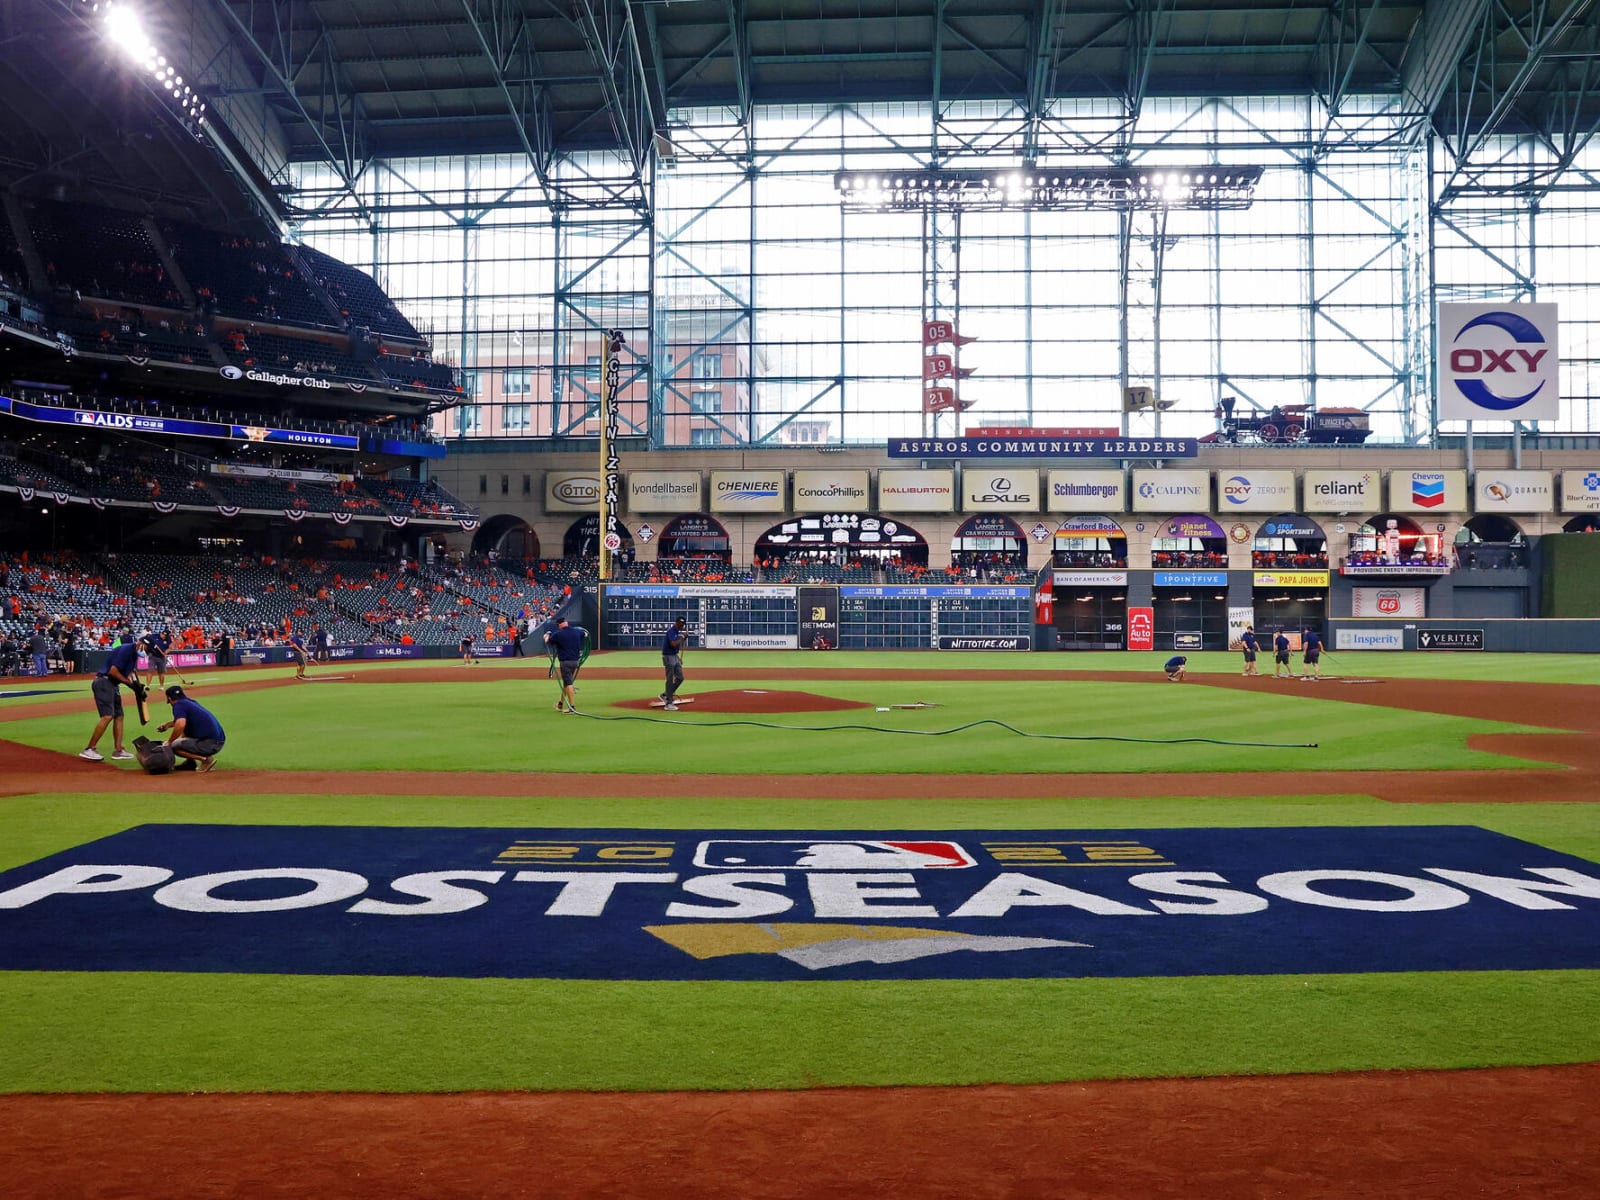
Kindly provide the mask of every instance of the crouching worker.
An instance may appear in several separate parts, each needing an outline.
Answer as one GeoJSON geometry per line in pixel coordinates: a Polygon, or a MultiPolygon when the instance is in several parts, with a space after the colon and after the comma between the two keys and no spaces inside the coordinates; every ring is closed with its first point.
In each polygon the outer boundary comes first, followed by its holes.
{"type": "Polygon", "coordinates": [[[1186,656],[1175,655],[1166,662],[1163,668],[1169,681],[1180,682],[1185,679],[1187,667],[1187,660],[1186,656]]]}
{"type": "Polygon", "coordinates": [[[157,728],[159,732],[171,731],[166,744],[177,758],[184,760],[173,769],[210,771],[225,743],[225,733],[218,719],[201,705],[187,697],[182,687],[174,685],[166,689],[165,696],[172,708],[173,719],[157,728]]]}

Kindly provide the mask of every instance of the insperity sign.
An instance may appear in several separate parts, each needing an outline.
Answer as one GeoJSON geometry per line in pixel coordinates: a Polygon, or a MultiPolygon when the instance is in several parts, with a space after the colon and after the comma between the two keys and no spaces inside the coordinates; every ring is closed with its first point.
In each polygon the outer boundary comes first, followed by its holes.
{"type": "Polygon", "coordinates": [[[1473,826],[1092,830],[612,830],[143,825],[0,874],[0,970],[126,970],[682,980],[747,980],[1118,976],[1600,967],[1600,865],[1473,826]]]}

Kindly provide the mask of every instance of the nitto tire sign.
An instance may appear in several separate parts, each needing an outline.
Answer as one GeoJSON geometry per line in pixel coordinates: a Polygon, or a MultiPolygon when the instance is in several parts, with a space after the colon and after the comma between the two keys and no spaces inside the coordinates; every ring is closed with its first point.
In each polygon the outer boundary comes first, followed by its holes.
{"type": "Polygon", "coordinates": [[[1423,629],[1418,632],[1418,648],[1424,650],[1468,650],[1481,651],[1485,649],[1484,630],[1480,628],[1460,628],[1456,629],[1423,629]]]}
{"type": "Polygon", "coordinates": [[[749,981],[1119,977],[1421,971],[1600,969],[1600,865],[1473,826],[1082,830],[758,830],[319,827],[147,824],[0,873],[0,970],[217,972],[462,977],[749,981]]]}
{"type": "Polygon", "coordinates": [[[940,635],[937,640],[937,648],[941,650],[977,650],[1014,651],[1031,649],[1031,636],[1001,637],[973,637],[940,635]]]}

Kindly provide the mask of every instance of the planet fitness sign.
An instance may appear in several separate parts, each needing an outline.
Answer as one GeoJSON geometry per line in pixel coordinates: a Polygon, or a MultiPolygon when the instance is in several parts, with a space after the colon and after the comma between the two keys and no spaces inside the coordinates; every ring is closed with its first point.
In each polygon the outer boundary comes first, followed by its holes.
{"type": "Polygon", "coordinates": [[[1600,969],[1600,865],[1475,827],[927,831],[484,829],[143,825],[0,874],[0,970],[180,971],[675,980],[753,980],[1002,977],[1006,978],[1570,968],[1600,969]]]}

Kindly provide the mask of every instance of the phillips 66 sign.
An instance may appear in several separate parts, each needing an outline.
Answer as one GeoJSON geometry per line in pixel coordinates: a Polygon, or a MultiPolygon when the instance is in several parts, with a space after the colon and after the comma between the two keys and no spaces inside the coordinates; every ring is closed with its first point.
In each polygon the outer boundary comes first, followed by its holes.
{"type": "Polygon", "coordinates": [[[1438,415],[1441,420],[1537,420],[1558,418],[1560,405],[1557,304],[1474,304],[1446,303],[1439,305],[1438,336],[1438,415]]]}

